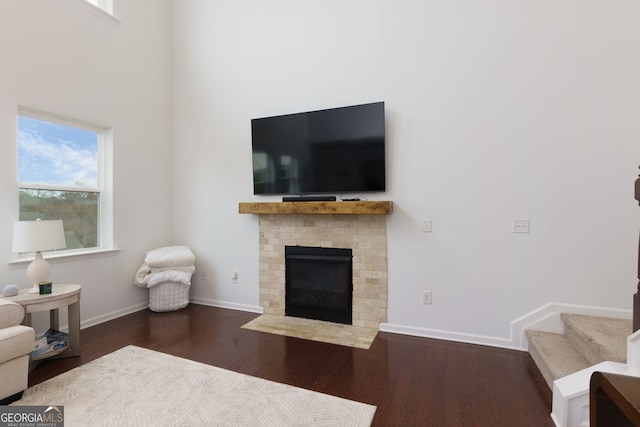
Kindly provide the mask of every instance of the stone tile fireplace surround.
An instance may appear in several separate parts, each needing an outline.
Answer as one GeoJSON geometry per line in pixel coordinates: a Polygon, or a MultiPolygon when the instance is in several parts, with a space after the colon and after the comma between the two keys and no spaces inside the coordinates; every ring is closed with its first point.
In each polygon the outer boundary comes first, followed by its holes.
{"type": "Polygon", "coordinates": [[[386,206],[381,212],[375,209],[371,211],[358,209],[364,205],[380,205],[374,202],[362,202],[345,211],[346,207],[350,202],[299,202],[295,203],[240,203],[239,213],[259,213],[259,302],[266,314],[284,316],[285,308],[285,246],[301,246],[343,248],[353,249],[353,326],[379,330],[379,324],[387,321],[387,300],[388,296],[386,214],[391,213],[391,202],[380,202],[386,206]],[[263,209],[268,205],[274,205],[277,212],[273,213],[273,209],[263,209]]]}

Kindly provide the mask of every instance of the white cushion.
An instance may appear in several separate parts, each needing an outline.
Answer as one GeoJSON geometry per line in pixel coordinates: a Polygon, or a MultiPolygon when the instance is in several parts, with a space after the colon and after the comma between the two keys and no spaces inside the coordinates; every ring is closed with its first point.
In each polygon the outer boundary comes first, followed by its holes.
{"type": "Polygon", "coordinates": [[[6,328],[12,326],[20,325],[24,317],[24,311],[23,307],[15,302],[0,298],[0,328],[6,328]]]}
{"type": "Polygon", "coordinates": [[[29,355],[23,355],[23,356],[15,358],[7,362],[0,364],[0,378],[3,378],[0,382],[0,399],[6,398],[26,389],[28,385],[29,355]]]}
{"type": "Polygon", "coordinates": [[[0,364],[14,358],[28,354],[34,349],[35,343],[35,334],[33,328],[20,325],[6,328],[0,330],[0,364]]]}

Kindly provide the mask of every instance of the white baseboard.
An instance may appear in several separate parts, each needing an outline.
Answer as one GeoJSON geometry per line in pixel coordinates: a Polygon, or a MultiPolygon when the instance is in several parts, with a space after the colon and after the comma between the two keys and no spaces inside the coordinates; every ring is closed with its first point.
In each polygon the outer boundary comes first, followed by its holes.
{"type": "Polygon", "coordinates": [[[111,320],[130,314],[143,310],[148,308],[148,304],[149,303],[145,302],[121,309],[88,319],[81,320],[81,329],[89,327],[111,320]]]}
{"type": "Polygon", "coordinates": [[[580,314],[594,316],[624,319],[632,319],[632,310],[576,305],[551,302],[522,316],[511,322],[511,333],[514,347],[527,352],[528,346],[528,339],[525,332],[528,329],[559,333],[564,333],[564,325],[560,318],[560,313],[580,314]]]}
{"type": "MultiPolygon", "coordinates": [[[[525,351],[528,349],[528,341],[525,333],[526,329],[534,329],[562,333],[562,323],[560,319],[560,313],[583,314],[597,316],[628,319],[632,319],[632,311],[628,310],[566,304],[551,302],[524,315],[510,323],[510,337],[506,338],[434,329],[387,323],[380,323],[379,331],[412,336],[447,340],[451,341],[525,351]]],[[[250,305],[196,297],[191,297],[191,303],[221,308],[261,314],[265,310],[260,306],[250,305]]],[[[81,321],[81,328],[89,327],[148,308],[148,304],[145,302],[81,321]]]]}
{"type": "MultiPolygon", "coordinates": [[[[81,329],[93,326],[111,320],[149,308],[148,307],[148,303],[146,302],[121,309],[88,319],[81,320],[81,329]]],[[[199,304],[203,305],[235,310],[263,314],[263,308],[259,306],[240,304],[201,298],[191,298],[190,303],[199,304]]],[[[60,329],[62,330],[66,330],[67,326],[63,324],[60,329]]]]}
{"type": "MultiPolygon", "coordinates": [[[[81,323],[81,329],[89,327],[130,314],[143,310],[148,309],[148,303],[146,302],[128,307],[91,318],[82,320],[81,323]]],[[[263,314],[263,308],[259,306],[240,304],[201,298],[191,298],[190,303],[198,304],[228,309],[263,314]]],[[[66,325],[61,325],[60,329],[65,331],[68,326],[66,325]]]]}
{"type": "Polygon", "coordinates": [[[560,313],[582,314],[596,316],[628,319],[632,319],[632,311],[628,310],[558,303],[551,302],[524,315],[510,323],[510,336],[505,338],[425,328],[386,323],[380,324],[380,331],[420,337],[439,339],[474,344],[526,351],[528,350],[528,340],[525,333],[526,329],[532,329],[563,333],[563,324],[560,318],[560,313]]]}
{"type": "Polygon", "coordinates": [[[482,345],[510,349],[517,349],[509,339],[473,334],[469,334],[449,331],[415,327],[385,323],[380,323],[380,331],[427,338],[441,339],[451,341],[482,345]]]}
{"type": "Polygon", "coordinates": [[[264,309],[260,306],[249,305],[245,304],[241,304],[224,301],[214,300],[203,298],[196,297],[192,297],[190,302],[197,304],[215,307],[235,310],[255,313],[262,314],[264,309]]]}

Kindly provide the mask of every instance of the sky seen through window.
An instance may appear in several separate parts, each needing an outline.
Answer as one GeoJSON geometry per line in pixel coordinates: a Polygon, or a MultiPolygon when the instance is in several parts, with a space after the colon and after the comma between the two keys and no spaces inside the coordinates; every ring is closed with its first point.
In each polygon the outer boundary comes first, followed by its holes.
{"type": "Polygon", "coordinates": [[[23,116],[18,116],[18,182],[22,183],[43,184],[66,186],[83,186],[98,187],[98,136],[97,132],[45,121],[23,116]]]}

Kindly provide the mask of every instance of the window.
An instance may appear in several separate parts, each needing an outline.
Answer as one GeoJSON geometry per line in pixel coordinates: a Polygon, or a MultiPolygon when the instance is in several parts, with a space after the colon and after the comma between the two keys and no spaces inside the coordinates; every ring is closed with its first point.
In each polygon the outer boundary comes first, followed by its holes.
{"type": "Polygon", "coordinates": [[[85,0],[89,3],[99,8],[112,15],[113,15],[113,1],[111,0],[85,0]]]}
{"type": "Polygon", "coordinates": [[[106,183],[108,174],[106,145],[110,142],[110,129],[26,109],[20,109],[18,117],[18,170],[19,220],[52,219],[62,219],[68,250],[107,248],[111,247],[110,205],[106,183]]]}

